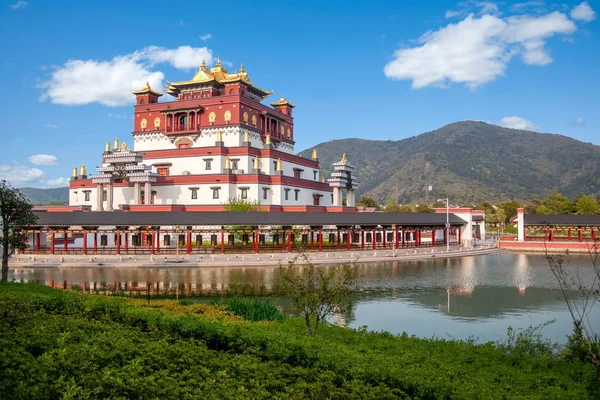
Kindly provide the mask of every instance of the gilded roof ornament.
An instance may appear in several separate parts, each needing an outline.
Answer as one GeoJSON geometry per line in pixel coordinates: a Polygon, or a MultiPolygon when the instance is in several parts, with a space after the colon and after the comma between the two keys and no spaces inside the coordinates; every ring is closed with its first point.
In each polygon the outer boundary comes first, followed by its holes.
{"type": "Polygon", "coordinates": [[[312,153],[312,157],[310,157],[314,160],[316,160],[318,158],[317,153],[317,149],[315,149],[317,148],[313,149],[312,153]]]}
{"type": "Polygon", "coordinates": [[[154,95],[158,97],[162,96],[162,93],[157,92],[152,89],[149,83],[149,81],[147,81],[145,87],[139,90],[135,90],[131,91],[133,94],[138,95],[148,94],[149,93],[154,95]]]}
{"type": "Polygon", "coordinates": [[[280,99],[277,102],[271,103],[271,106],[275,107],[280,106],[287,106],[294,109],[295,105],[291,103],[286,99],[284,95],[282,95],[280,99]]]}
{"type": "Polygon", "coordinates": [[[80,169],[80,175],[83,176],[87,175],[86,173],[86,169],[84,164],[81,164],[80,169]]]}
{"type": "Polygon", "coordinates": [[[260,164],[259,159],[258,157],[255,157],[253,161],[253,163],[254,169],[258,170],[260,168],[260,164]]]}
{"type": "Polygon", "coordinates": [[[249,137],[249,133],[248,130],[244,130],[244,143],[248,142],[250,141],[249,137]]]}
{"type": "Polygon", "coordinates": [[[223,141],[222,132],[223,131],[219,130],[217,132],[217,137],[216,141],[218,142],[222,142],[223,141]]]}
{"type": "Polygon", "coordinates": [[[73,167],[72,174],[72,178],[76,178],[77,176],[77,167],[75,167],[77,166],[73,167]]]}
{"type": "Polygon", "coordinates": [[[240,68],[239,73],[242,74],[246,71],[244,69],[244,65],[242,62],[240,68]]]}
{"type": "Polygon", "coordinates": [[[219,54],[216,65],[217,68],[221,68],[222,67],[221,58],[220,60],[220,56],[219,54]]]}
{"type": "Polygon", "coordinates": [[[231,162],[229,156],[226,156],[225,163],[225,169],[231,169],[231,162]]]}
{"type": "Polygon", "coordinates": [[[113,145],[113,151],[119,151],[119,142],[118,138],[115,138],[113,145]]]}
{"type": "Polygon", "coordinates": [[[105,147],[105,151],[106,153],[110,152],[110,142],[106,142],[105,147]]]}
{"type": "Polygon", "coordinates": [[[277,161],[276,167],[276,171],[282,171],[282,162],[281,158],[278,158],[277,161]]]}
{"type": "Polygon", "coordinates": [[[347,153],[343,153],[343,154],[342,158],[340,162],[348,162],[346,154],[347,153]]]}
{"type": "Polygon", "coordinates": [[[201,68],[199,68],[203,71],[206,71],[206,62],[204,58],[202,61],[201,68]]]}
{"type": "Polygon", "coordinates": [[[265,144],[270,145],[271,143],[271,135],[269,134],[267,134],[265,140],[265,144]]]}
{"type": "Polygon", "coordinates": [[[325,183],[325,176],[321,176],[321,181],[320,179],[321,183],[325,183]]]}

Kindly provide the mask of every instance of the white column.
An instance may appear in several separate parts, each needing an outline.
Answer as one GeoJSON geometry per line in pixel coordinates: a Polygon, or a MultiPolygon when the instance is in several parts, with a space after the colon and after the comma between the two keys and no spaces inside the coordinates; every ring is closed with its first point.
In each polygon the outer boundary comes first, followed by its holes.
{"type": "Polygon", "coordinates": [[[146,205],[150,205],[151,203],[151,195],[152,197],[151,190],[151,183],[149,182],[145,182],[145,189],[144,200],[146,205]]]}
{"type": "Polygon", "coordinates": [[[107,202],[106,211],[114,211],[113,206],[113,184],[112,182],[107,185],[107,202]]]}
{"type": "Polygon", "coordinates": [[[517,239],[520,243],[521,242],[525,241],[525,236],[524,215],[524,209],[522,208],[518,208],[517,211],[517,226],[518,234],[517,239]]]}
{"type": "Polygon", "coordinates": [[[134,185],[134,204],[136,205],[140,205],[141,203],[141,186],[139,182],[135,182],[134,185]]]}
{"type": "Polygon", "coordinates": [[[341,188],[337,187],[333,187],[333,205],[336,206],[340,206],[341,204],[341,188]]]}
{"type": "Polygon", "coordinates": [[[96,196],[97,194],[96,205],[94,211],[103,211],[103,190],[104,192],[103,184],[99,183],[98,185],[97,183],[97,191],[96,196]]]}
{"type": "Polygon", "coordinates": [[[355,193],[353,189],[351,189],[347,191],[347,206],[353,207],[354,205],[355,207],[355,193]]]}

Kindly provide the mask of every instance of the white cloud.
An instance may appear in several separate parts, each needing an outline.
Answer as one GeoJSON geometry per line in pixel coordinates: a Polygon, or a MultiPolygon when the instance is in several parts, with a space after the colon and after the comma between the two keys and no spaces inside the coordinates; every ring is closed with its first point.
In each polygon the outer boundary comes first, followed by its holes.
{"type": "Polygon", "coordinates": [[[571,125],[578,126],[585,126],[586,124],[584,119],[580,117],[577,118],[571,122],[571,125]]]}
{"type": "Polygon", "coordinates": [[[501,119],[498,125],[503,127],[522,130],[535,131],[539,128],[537,125],[530,121],[521,117],[515,116],[508,116],[501,119]]]}
{"type": "Polygon", "coordinates": [[[490,14],[495,15],[500,14],[500,12],[496,4],[492,2],[476,2],[475,5],[480,8],[480,13],[483,14],[490,14]]]}
{"type": "Polygon", "coordinates": [[[29,162],[32,164],[37,165],[58,165],[58,160],[56,156],[45,154],[39,154],[28,157],[29,162]]]}
{"type": "Polygon", "coordinates": [[[510,5],[510,10],[516,12],[523,12],[523,11],[532,9],[536,11],[540,10],[540,11],[544,9],[545,3],[544,1],[527,1],[529,2],[517,3],[510,5]]]}
{"type": "Polygon", "coordinates": [[[110,118],[119,119],[126,119],[127,117],[127,115],[122,114],[118,114],[108,113],[108,117],[110,118]]]}
{"type": "Polygon", "coordinates": [[[208,33],[199,37],[202,41],[206,41],[212,38],[212,34],[210,33],[208,33]]]}
{"type": "Polygon", "coordinates": [[[58,177],[60,178],[53,179],[49,179],[42,182],[43,186],[48,187],[46,188],[62,187],[67,186],[69,185],[69,181],[68,179],[63,177],[58,177]]]}
{"type": "Polygon", "coordinates": [[[44,125],[46,126],[45,127],[49,129],[57,129],[59,125],[48,123],[44,125]]]}
{"type": "Polygon", "coordinates": [[[20,0],[15,3],[11,4],[10,7],[14,10],[15,10],[27,7],[28,5],[29,4],[25,1],[20,0]]]}
{"type": "Polygon", "coordinates": [[[448,19],[461,15],[462,13],[461,11],[451,10],[447,10],[445,14],[445,18],[448,19]]]}
{"type": "Polygon", "coordinates": [[[181,46],[175,49],[169,49],[162,47],[150,46],[141,50],[105,61],[91,60],[68,60],[64,65],[53,72],[49,80],[39,85],[42,90],[41,101],[48,99],[54,104],[77,105],[88,104],[96,102],[108,106],[119,106],[133,103],[134,98],[129,91],[142,88],[147,81],[155,88],[162,88],[163,72],[153,69],[158,64],[167,63],[178,69],[187,69],[200,66],[204,58],[209,65],[212,61],[212,53],[207,47],[195,48],[188,46],[181,46]]]}
{"type": "Polygon", "coordinates": [[[583,2],[572,9],[570,15],[573,19],[578,20],[585,22],[590,22],[596,18],[596,13],[587,2],[583,2]]]}
{"type": "Polygon", "coordinates": [[[393,60],[384,67],[385,76],[391,79],[412,80],[412,88],[422,88],[428,86],[445,87],[452,83],[463,84],[472,89],[493,81],[499,76],[503,76],[510,60],[519,54],[526,65],[545,65],[553,61],[546,47],[546,41],[556,34],[567,35],[574,33],[577,29],[575,25],[564,13],[554,12],[548,14],[539,16],[521,15],[504,18],[488,14],[478,17],[471,14],[459,22],[449,24],[435,31],[428,31],[418,39],[418,46],[396,50],[393,60]]]}
{"type": "Polygon", "coordinates": [[[31,168],[21,165],[0,165],[0,180],[5,180],[9,181],[12,185],[18,185],[32,183],[37,183],[44,178],[45,174],[43,171],[37,168],[31,168]]]}

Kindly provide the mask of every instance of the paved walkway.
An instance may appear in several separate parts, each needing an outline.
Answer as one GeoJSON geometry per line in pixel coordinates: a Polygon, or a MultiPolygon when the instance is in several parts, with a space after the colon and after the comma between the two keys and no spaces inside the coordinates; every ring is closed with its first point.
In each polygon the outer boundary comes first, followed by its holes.
{"type": "MultiPolygon", "coordinates": [[[[298,254],[293,252],[287,253],[229,254],[195,255],[105,255],[93,256],[75,255],[71,256],[51,255],[16,255],[12,257],[9,264],[10,268],[41,268],[68,267],[72,268],[81,267],[181,267],[189,268],[196,267],[230,267],[276,265],[290,263],[298,254]]],[[[495,244],[486,244],[470,249],[462,249],[458,246],[450,248],[448,253],[444,247],[413,249],[388,249],[353,251],[327,252],[310,252],[306,254],[312,264],[327,264],[357,262],[380,262],[398,260],[419,260],[435,258],[448,258],[495,253],[500,251],[495,244]]]]}

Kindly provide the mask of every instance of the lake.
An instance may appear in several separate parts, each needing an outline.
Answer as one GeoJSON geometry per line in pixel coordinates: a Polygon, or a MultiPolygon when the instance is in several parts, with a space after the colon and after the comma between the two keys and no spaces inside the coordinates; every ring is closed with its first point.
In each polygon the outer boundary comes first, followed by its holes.
{"type": "MultiPolygon", "coordinates": [[[[334,321],[355,328],[366,326],[370,330],[409,334],[424,337],[464,339],[472,338],[480,342],[506,339],[507,327],[524,328],[554,319],[554,323],[544,328],[544,336],[555,342],[564,343],[572,330],[572,322],[557,282],[542,254],[499,253],[498,254],[448,259],[431,259],[420,261],[399,261],[356,264],[361,290],[354,296],[354,307],[349,314],[335,316],[334,321]]],[[[34,281],[60,288],[82,287],[88,291],[125,291],[143,296],[147,293],[174,296],[206,296],[235,292],[253,295],[267,295],[277,285],[278,267],[265,267],[195,268],[43,268],[10,270],[9,279],[20,281],[34,281]]],[[[565,257],[566,267],[572,270],[578,269],[582,277],[593,277],[589,255],[570,255],[565,257]]],[[[600,304],[596,306],[590,316],[592,323],[600,327],[600,304]]],[[[274,300],[286,311],[292,311],[289,302],[274,296],[274,300]]]]}

